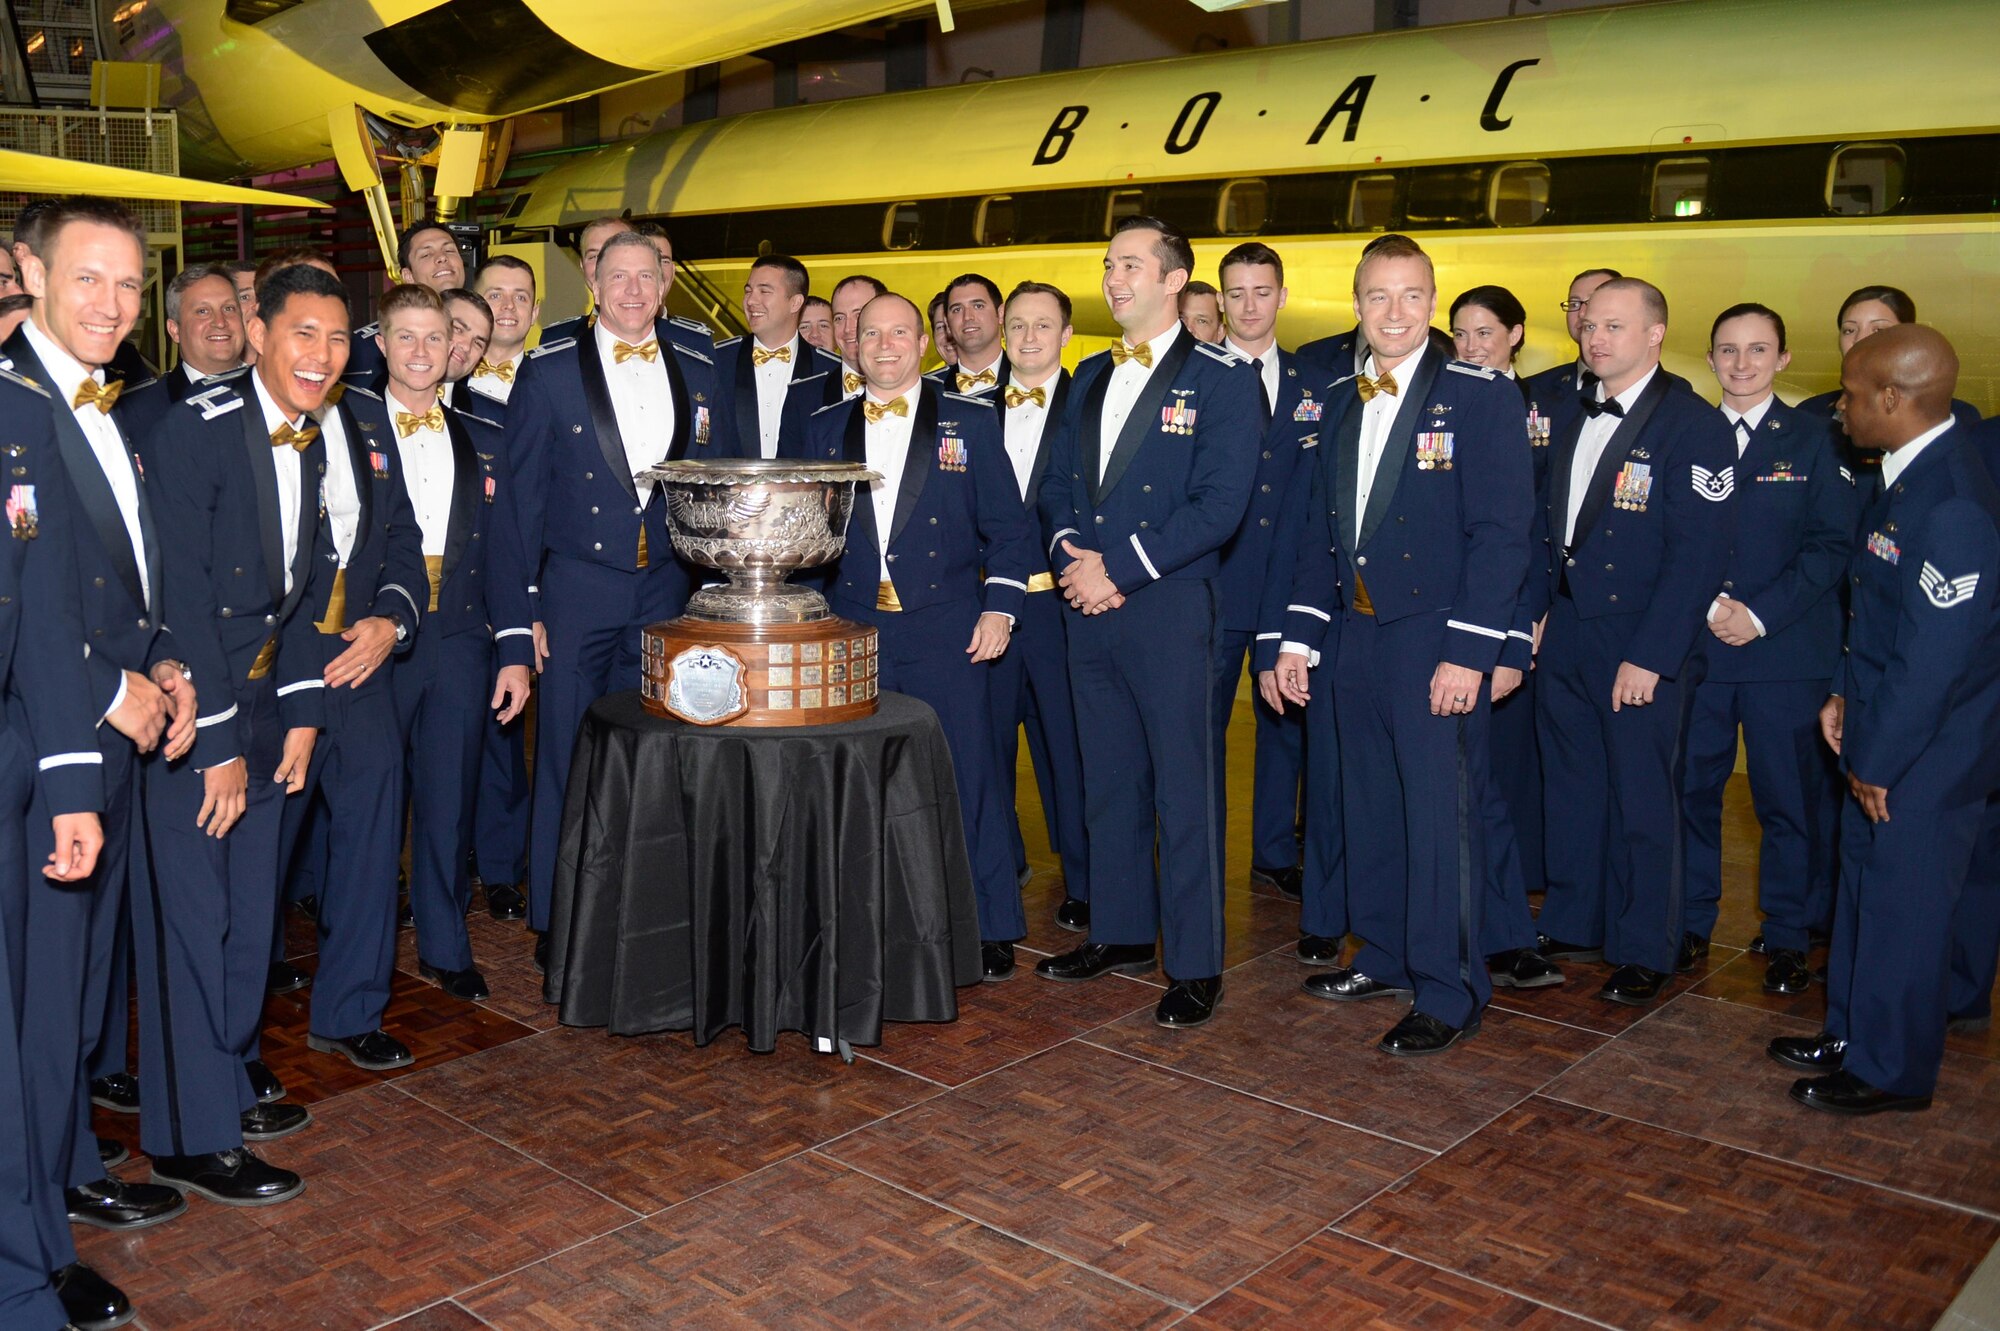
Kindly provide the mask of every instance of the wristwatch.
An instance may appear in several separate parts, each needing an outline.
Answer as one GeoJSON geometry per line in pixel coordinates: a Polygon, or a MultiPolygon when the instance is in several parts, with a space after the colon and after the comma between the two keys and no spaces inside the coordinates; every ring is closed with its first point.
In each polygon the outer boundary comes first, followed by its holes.
{"type": "Polygon", "coordinates": [[[393,611],[388,611],[382,616],[391,622],[395,630],[395,640],[399,645],[408,639],[408,630],[399,614],[393,611]]]}
{"type": "Polygon", "coordinates": [[[186,681],[192,682],[193,678],[191,669],[184,663],[175,659],[167,658],[161,660],[158,664],[168,667],[177,673],[186,681]]]}

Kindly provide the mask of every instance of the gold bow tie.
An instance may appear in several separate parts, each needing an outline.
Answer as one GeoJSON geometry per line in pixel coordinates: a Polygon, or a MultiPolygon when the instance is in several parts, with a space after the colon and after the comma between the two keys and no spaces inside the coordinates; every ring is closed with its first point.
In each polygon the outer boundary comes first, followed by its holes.
{"type": "Polygon", "coordinates": [[[289,446],[301,453],[319,436],[319,430],[316,425],[309,425],[302,428],[296,428],[287,423],[282,423],[271,431],[271,443],[274,448],[289,446]]]}
{"type": "Polygon", "coordinates": [[[1131,347],[1121,340],[1111,346],[1110,350],[1114,365],[1122,365],[1128,360],[1135,360],[1142,366],[1150,369],[1154,360],[1150,344],[1143,344],[1137,347],[1131,347]]]}
{"type": "Polygon", "coordinates": [[[870,423],[877,423],[890,414],[907,417],[908,413],[908,403],[905,398],[899,397],[885,402],[864,401],[862,405],[866,420],[870,423]]]}
{"type": "Polygon", "coordinates": [[[78,388],[72,400],[72,409],[80,409],[88,405],[95,405],[103,414],[110,414],[122,391],[123,381],[117,381],[101,384],[92,379],[86,379],[78,388]]]}
{"type": "Polygon", "coordinates": [[[968,392],[975,388],[994,385],[997,381],[994,372],[990,369],[973,374],[956,373],[957,388],[961,393],[968,392]]]}
{"type": "Polygon", "coordinates": [[[435,405],[423,414],[416,414],[400,411],[396,413],[395,422],[399,438],[407,438],[421,428],[436,431],[442,431],[444,427],[444,417],[442,405],[435,405]]]}
{"type": "Polygon", "coordinates": [[[649,363],[656,363],[659,352],[657,339],[649,339],[636,346],[617,340],[614,345],[614,363],[621,364],[636,355],[649,363]]]}
{"type": "Polygon", "coordinates": [[[1372,380],[1365,373],[1357,377],[1357,389],[1364,404],[1370,401],[1376,394],[1381,393],[1394,397],[1398,395],[1398,386],[1393,376],[1393,372],[1386,372],[1372,380]]]}
{"type": "Polygon", "coordinates": [[[1010,409],[1018,407],[1031,401],[1038,406],[1046,406],[1045,388],[1021,389],[1009,386],[1004,392],[1006,406],[1010,409]]]}
{"type": "Polygon", "coordinates": [[[849,394],[859,391],[863,385],[864,379],[861,374],[850,371],[845,371],[842,378],[843,392],[849,394]]]}
{"type": "Polygon", "coordinates": [[[753,345],[751,350],[753,366],[760,366],[772,360],[789,363],[791,359],[791,349],[790,344],[773,349],[768,349],[753,345]]]}
{"type": "Polygon", "coordinates": [[[515,368],[512,363],[495,364],[482,358],[475,368],[474,377],[492,377],[510,384],[514,376],[515,368]]]}

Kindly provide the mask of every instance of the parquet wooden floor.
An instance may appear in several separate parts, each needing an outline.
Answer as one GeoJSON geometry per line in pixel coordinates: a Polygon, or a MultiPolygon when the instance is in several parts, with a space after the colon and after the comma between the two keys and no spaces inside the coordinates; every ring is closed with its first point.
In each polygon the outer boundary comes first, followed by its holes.
{"type": "MultiPolygon", "coordinates": [[[[518,1329],[825,1328],[1291,1329],[1929,1328],[2000,1235],[2000,1033],[1954,1036],[1933,1111],[1847,1123],[1794,1106],[1763,1042],[1816,1027],[1824,992],[1773,1000],[1758,987],[1755,827],[1740,776],[1726,801],[1725,901],[1710,961],[1649,1010],[1596,1000],[1603,968],[1572,964],[1562,989],[1499,993],[1478,1037],[1439,1059],[1388,1060],[1372,1046],[1403,1010],[1399,1001],[1329,1004],[1300,991],[1295,906],[1248,883],[1249,754],[1232,746],[1227,991],[1216,1020],[1196,1032],[1166,1033],[1151,1022],[1160,974],[1057,986],[1027,974],[1038,954],[1075,944],[1050,918],[1064,893],[1024,761],[1020,810],[1035,876],[1025,893],[1032,923],[1016,979],[961,992],[961,1019],[948,1025],[894,1026],[851,1067],[788,1038],[772,1056],[751,1055],[734,1035],[698,1050],[685,1035],[619,1039],[556,1025],[519,926],[472,918],[473,947],[495,997],[469,1006],[416,979],[415,938],[404,933],[388,1027],[416,1050],[417,1066],[383,1079],[304,1048],[308,991],[271,1001],[266,1056],[317,1122],[263,1152],[308,1178],[302,1199],[270,1210],[235,1211],[195,1199],[181,1220],[125,1238],[80,1230],[82,1256],[130,1292],[145,1328],[518,1329]]],[[[294,919],[288,947],[311,969],[314,930],[294,919]]],[[[99,1129],[133,1141],[133,1120],[99,1112],[99,1129]]]]}

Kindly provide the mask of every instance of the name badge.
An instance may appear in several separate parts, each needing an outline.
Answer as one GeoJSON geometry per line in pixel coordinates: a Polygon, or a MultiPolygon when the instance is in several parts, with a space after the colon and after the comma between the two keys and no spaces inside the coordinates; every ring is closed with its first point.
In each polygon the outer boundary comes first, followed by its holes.
{"type": "Polygon", "coordinates": [[[1617,475],[1614,496],[1614,507],[1631,512],[1646,512],[1652,481],[1650,464],[1628,461],[1617,475]]]}
{"type": "Polygon", "coordinates": [[[1417,465],[1420,470],[1450,470],[1453,466],[1453,433],[1449,431],[1419,432],[1416,436],[1417,465]]]}
{"type": "Polygon", "coordinates": [[[967,470],[967,451],[963,440],[946,432],[939,439],[937,454],[938,465],[946,471],[963,472],[967,470]]]}
{"type": "Polygon", "coordinates": [[[34,484],[16,484],[11,487],[6,504],[6,515],[11,534],[15,539],[24,540],[35,539],[39,532],[38,511],[34,484]]]}

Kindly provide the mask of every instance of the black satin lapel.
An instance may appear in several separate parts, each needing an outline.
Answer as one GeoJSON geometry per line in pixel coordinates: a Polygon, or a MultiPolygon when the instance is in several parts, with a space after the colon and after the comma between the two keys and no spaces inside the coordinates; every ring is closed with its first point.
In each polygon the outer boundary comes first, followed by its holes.
{"type": "MultiPolygon", "coordinates": [[[[870,547],[876,551],[878,559],[882,549],[874,517],[874,508],[869,486],[856,486],[854,505],[850,518],[850,533],[854,532],[856,523],[870,547]]],[[[864,413],[857,402],[849,411],[843,438],[843,457],[845,461],[865,466],[867,461],[864,413]]]]}
{"type": "Polygon", "coordinates": [[[1085,392],[1080,415],[1078,447],[1081,461],[1089,478],[1089,488],[1093,505],[1101,501],[1103,489],[1100,479],[1102,468],[1102,417],[1111,369],[1108,365],[1094,380],[1085,392]]]}
{"type": "Polygon", "coordinates": [[[163,554],[152,514],[143,467],[130,438],[114,412],[113,419],[125,444],[127,452],[135,458],[134,467],[138,482],[138,510],[142,540],[147,562],[147,585],[154,589],[156,598],[163,585],[163,554]]]}
{"type": "MultiPolygon", "coordinates": [[[[359,507],[354,547],[355,552],[365,543],[371,530],[374,478],[368,442],[363,436],[356,418],[344,400],[334,407],[340,418],[347,443],[359,507]]],[[[390,428],[386,413],[382,425],[385,430],[390,428]]],[[[389,441],[385,441],[384,447],[392,446],[389,441]]]]}
{"type": "MultiPolygon", "coordinates": [[[[301,474],[297,546],[292,563],[292,590],[284,599],[279,616],[281,621],[291,613],[307,591],[323,516],[320,501],[326,463],[326,437],[322,430],[299,457],[301,474]]],[[[358,551],[367,538],[367,527],[358,524],[350,555],[358,551]]],[[[357,488],[365,507],[368,472],[357,478],[357,488]]],[[[351,439],[355,437],[355,427],[351,414],[342,419],[351,439]]]]}
{"type": "MultiPolygon", "coordinates": [[[[1578,539],[1594,525],[1610,497],[1617,474],[1640,439],[1650,418],[1667,394],[1669,383],[1664,371],[1657,371],[1646,389],[1621,420],[1600,457],[1579,509],[1575,532],[1578,539]]],[[[1579,412],[1579,419],[1589,419],[1585,413],[1579,412]]],[[[1571,542],[1565,550],[1574,549],[1576,542],[1571,542]]]]}
{"type": "Polygon", "coordinates": [[[1339,516],[1339,536],[1350,555],[1357,549],[1360,517],[1354,506],[1358,480],[1360,439],[1363,405],[1357,393],[1349,393],[1334,436],[1335,454],[1334,478],[1337,488],[1332,498],[1333,509],[1339,516]]]}
{"type": "MultiPolygon", "coordinates": [[[[1034,461],[1032,465],[1026,495],[1027,500],[1031,506],[1037,495],[1048,466],[1053,438],[1061,424],[1070,384],[1069,371],[1060,369],[1058,375],[1050,386],[1051,391],[1044,414],[1042,431],[1034,461]]],[[[1004,411],[1004,397],[1001,405],[1004,411]]]]}
{"type": "Polygon", "coordinates": [[[1383,521],[1404,472],[1412,463],[1412,444],[1420,420],[1440,372],[1440,358],[1433,353],[1422,358],[1416,378],[1410,384],[1400,385],[1403,395],[1382,454],[1370,496],[1368,511],[1362,515],[1357,550],[1364,547],[1383,521]]]}
{"type": "MultiPolygon", "coordinates": [[[[661,356],[669,384],[674,422],[673,437],[663,460],[679,460],[688,457],[694,433],[694,405],[691,401],[684,377],[678,364],[678,351],[671,348],[664,336],[659,341],[661,356]]],[[[748,456],[760,456],[758,451],[754,446],[748,456]]],[[[710,417],[712,430],[714,417],[711,410],[710,417]]]]}
{"type": "Polygon", "coordinates": [[[1157,431],[1160,408],[1193,349],[1193,338],[1187,334],[1176,338],[1166,353],[1153,368],[1121,430],[1105,473],[1101,493],[1108,494],[1118,483],[1145,441],[1157,431]]]}
{"type": "Polygon", "coordinates": [[[454,415],[447,412],[447,430],[453,454],[454,470],[453,496],[442,561],[443,578],[448,579],[456,569],[476,524],[477,506],[482,500],[476,450],[465,425],[454,415]]]}
{"type": "MultiPolygon", "coordinates": [[[[636,502],[638,493],[610,397],[601,357],[601,350],[594,336],[579,338],[577,361],[581,384],[596,441],[608,467],[636,502]]],[[[659,354],[670,357],[671,352],[663,346],[659,354]]]]}
{"type": "Polygon", "coordinates": [[[934,463],[934,455],[939,436],[939,407],[936,388],[928,383],[919,386],[917,405],[889,537],[890,546],[899,538],[916,507],[934,463]]]}
{"type": "MultiPolygon", "coordinates": [[[[758,345],[753,334],[745,334],[742,342],[738,344],[734,377],[735,417],[738,434],[739,456],[746,458],[761,458],[761,445],[759,403],[751,352],[758,345]]],[[[794,376],[798,367],[794,364],[794,376]]]]}
{"type": "MultiPolygon", "coordinates": [[[[243,394],[244,407],[237,413],[241,418],[244,442],[257,500],[260,537],[270,599],[274,606],[285,603],[285,566],[283,557],[282,528],[272,443],[265,429],[261,401],[252,387],[243,394]]],[[[306,471],[302,465],[301,494],[316,494],[318,477],[306,471]]],[[[300,537],[300,550],[309,549],[311,541],[303,531],[300,537]]]]}

